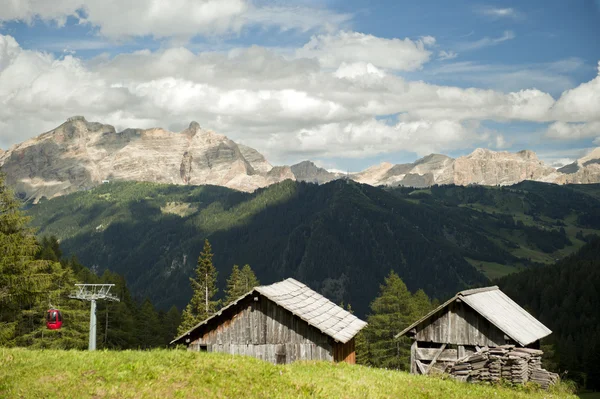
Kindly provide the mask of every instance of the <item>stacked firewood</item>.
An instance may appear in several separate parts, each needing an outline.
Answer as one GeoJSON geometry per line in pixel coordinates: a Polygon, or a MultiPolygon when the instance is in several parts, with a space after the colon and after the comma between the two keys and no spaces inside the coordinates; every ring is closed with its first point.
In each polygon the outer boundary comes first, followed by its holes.
{"type": "Polygon", "coordinates": [[[467,381],[483,381],[496,382],[503,380],[518,384],[524,384],[530,381],[535,382],[545,389],[558,381],[558,375],[542,369],[541,364],[542,351],[528,348],[516,348],[512,344],[499,347],[489,348],[485,347],[478,352],[467,356],[448,366],[447,371],[458,380],[467,381]]]}

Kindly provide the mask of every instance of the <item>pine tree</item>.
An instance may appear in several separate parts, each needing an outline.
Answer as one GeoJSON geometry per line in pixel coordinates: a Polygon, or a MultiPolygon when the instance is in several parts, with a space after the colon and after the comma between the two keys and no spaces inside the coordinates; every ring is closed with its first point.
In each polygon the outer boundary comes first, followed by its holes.
{"type": "MultiPolygon", "coordinates": [[[[20,209],[20,203],[15,197],[12,191],[5,185],[4,177],[0,175],[0,309],[0,346],[11,346],[22,344],[22,336],[31,335],[35,330],[40,331],[43,325],[45,329],[44,316],[50,299],[55,295],[62,295],[61,286],[56,284],[57,280],[65,282],[70,279],[69,274],[57,262],[36,258],[40,248],[34,236],[34,231],[27,226],[29,219],[23,215],[20,209]]],[[[24,342],[32,342],[30,338],[24,342]]]]}
{"type": "Polygon", "coordinates": [[[246,263],[240,271],[238,264],[233,266],[231,274],[227,281],[227,285],[225,293],[226,295],[224,305],[227,305],[248,292],[260,284],[260,283],[250,266],[246,263]]]}
{"type": "Polygon", "coordinates": [[[217,273],[212,261],[213,253],[209,242],[206,238],[204,248],[198,260],[195,272],[195,278],[190,278],[190,282],[193,290],[192,298],[186,307],[182,315],[181,323],[178,329],[178,334],[182,334],[210,316],[218,309],[219,301],[214,299],[218,291],[216,285],[217,273]]]}
{"type": "Polygon", "coordinates": [[[239,266],[235,264],[232,268],[232,271],[228,279],[227,278],[225,293],[224,306],[226,306],[243,294],[241,294],[240,279],[240,271],[239,266]]]}
{"type": "Polygon", "coordinates": [[[380,286],[380,294],[371,304],[371,313],[368,317],[369,324],[357,338],[357,363],[362,364],[368,364],[378,367],[398,369],[407,369],[410,349],[410,345],[402,340],[395,339],[395,335],[401,331],[422,314],[428,312],[432,306],[424,292],[419,291],[412,296],[406,286],[397,274],[392,271],[385,279],[384,284],[380,286]]]}
{"type": "Polygon", "coordinates": [[[139,347],[143,349],[148,349],[160,346],[163,344],[163,339],[161,332],[158,315],[154,307],[148,298],[146,298],[140,307],[136,315],[136,329],[138,333],[139,347]]]}
{"type": "Polygon", "coordinates": [[[4,179],[0,175],[0,255],[0,309],[0,345],[14,346],[15,345],[42,348],[82,348],[86,342],[86,330],[82,305],[75,301],[68,299],[68,294],[76,280],[71,269],[58,262],[62,255],[55,237],[44,238],[41,246],[37,243],[33,230],[27,227],[28,220],[19,209],[21,205],[4,183],[4,179]],[[52,331],[46,329],[45,320],[46,312],[51,305],[59,305],[63,315],[63,329],[52,331]]]}
{"type": "Polygon", "coordinates": [[[163,339],[166,345],[168,344],[176,337],[177,329],[181,322],[181,312],[173,305],[166,314],[164,320],[164,330],[163,339]]]}
{"type": "Polygon", "coordinates": [[[241,286],[243,289],[242,295],[250,291],[255,287],[260,285],[260,283],[256,276],[254,272],[251,268],[249,264],[245,264],[241,270],[240,275],[241,286]]]}

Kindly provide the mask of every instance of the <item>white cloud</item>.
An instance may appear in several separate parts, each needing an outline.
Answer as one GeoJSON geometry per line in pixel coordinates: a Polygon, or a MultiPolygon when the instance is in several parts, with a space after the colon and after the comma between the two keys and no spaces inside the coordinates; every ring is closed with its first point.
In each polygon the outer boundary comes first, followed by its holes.
{"type": "Polygon", "coordinates": [[[502,36],[495,38],[485,37],[476,41],[470,42],[465,42],[458,45],[457,48],[460,51],[470,51],[497,45],[509,40],[516,38],[516,36],[513,31],[508,30],[503,33],[502,36]]]}
{"type": "Polygon", "coordinates": [[[448,60],[456,58],[458,55],[457,53],[452,51],[447,51],[443,50],[438,53],[438,59],[443,60],[448,60]]]}
{"type": "Polygon", "coordinates": [[[563,91],[573,88],[575,84],[572,78],[574,72],[581,72],[585,67],[583,60],[576,58],[568,58],[548,63],[514,64],[483,64],[470,61],[444,63],[428,69],[422,73],[427,76],[445,77],[456,81],[460,81],[464,84],[474,84],[506,92],[515,91],[525,88],[535,88],[559,96],[563,91]]]}
{"type": "Polygon", "coordinates": [[[520,13],[513,8],[486,7],[480,7],[477,9],[480,14],[497,19],[502,18],[508,18],[514,19],[522,17],[520,13]]]}
{"type": "Polygon", "coordinates": [[[315,29],[328,31],[348,21],[352,17],[347,14],[338,14],[325,9],[305,7],[257,5],[248,0],[177,0],[165,1],[129,0],[125,6],[121,0],[57,0],[53,1],[41,0],[0,0],[0,21],[20,20],[31,23],[37,19],[54,22],[63,26],[69,16],[79,19],[80,23],[86,23],[98,28],[100,34],[115,41],[135,37],[152,36],[156,38],[172,38],[182,42],[198,35],[212,36],[239,32],[246,26],[276,27],[285,30],[295,29],[306,31],[315,29]]]}
{"type": "Polygon", "coordinates": [[[378,67],[396,70],[409,71],[418,69],[430,59],[431,52],[428,48],[435,44],[435,39],[429,36],[416,40],[395,38],[391,39],[381,38],[363,33],[342,31],[336,34],[320,35],[313,36],[309,42],[296,52],[298,58],[317,58],[323,67],[336,68],[343,63],[368,62],[378,67]]]}
{"type": "Polygon", "coordinates": [[[592,137],[600,136],[600,122],[578,123],[571,123],[559,121],[551,124],[548,128],[546,134],[548,137],[565,140],[575,140],[592,137]]]}
{"type": "MultiPolygon", "coordinates": [[[[482,120],[509,121],[561,122],[552,126],[554,138],[576,134],[595,137],[591,127],[598,123],[597,115],[583,106],[599,94],[596,79],[566,92],[557,103],[549,94],[539,90],[521,90],[507,93],[491,90],[434,85],[419,81],[407,81],[374,62],[341,60],[335,68],[321,65],[318,59],[287,56],[277,51],[255,46],[222,52],[193,53],[185,48],[171,48],[153,52],[148,50],[85,61],[73,56],[57,57],[47,53],[22,49],[11,36],[0,36],[0,149],[54,128],[71,115],[85,115],[88,120],[112,124],[118,128],[160,126],[174,130],[180,130],[192,120],[260,150],[274,163],[285,163],[289,158],[340,157],[362,157],[398,151],[413,151],[421,154],[471,148],[478,143],[501,148],[512,142],[512,137],[485,130],[482,120]],[[583,104],[579,116],[586,125],[570,124],[572,116],[561,111],[565,104],[583,104]]],[[[379,61],[377,51],[372,60],[379,61]]]]}
{"type": "Polygon", "coordinates": [[[365,119],[360,121],[339,123],[323,124],[312,128],[300,129],[285,137],[281,134],[274,134],[267,144],[269,150],[280,153],[297,154],[308,154],[321,157],[338,157],[359,158],[406,150],[415,152],[420,156],[429,154],[433,152],[448,151],[456,148],[466,141],[476,143],[485,140],[488,136],[477,133],[478,124],[463,124],[452,121],[430,121],[400,122],[393,126],[388,125],[374,119],[365,119]]]}
{"type": "Polygon", "coordinates": [[[598,64],[598,76],[594,79],[588,82],[584,83],[573,89],[567,91],[563,93],[556,103],[553,110],[553,114],[554,118],[566,121],[574,122],[593,121],[600,121],[600,61],[598,64]]]}
{"type": "Polygon", "coordinates": [[[338,78],[355,79],[359,77],[370,76],[377,78],[381,78],[387,75],[383,71],[374,66],[373,64],[369,63],[360,62],[349,64],[343,62],[333,75],[338,78]]]}

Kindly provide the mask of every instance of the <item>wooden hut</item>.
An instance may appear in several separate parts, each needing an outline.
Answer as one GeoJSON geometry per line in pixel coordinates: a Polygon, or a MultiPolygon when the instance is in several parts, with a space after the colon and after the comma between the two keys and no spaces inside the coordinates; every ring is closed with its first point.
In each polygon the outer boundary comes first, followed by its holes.
{"type": "Polygon", "coordinates": [[[325,360],[355,364],[355,335],[368,324],[298,281],[289,278],[275,284],[257,287],[177,338],[171,344],[186,344],[189,350],[227,353],[251,356],[277,364],[284,364],[299,360],[325,360]]]}
{"type": "MultiPolygon", "coordinates": [[[[549,335],[551,331],[501,291],[497,286],[462,291],[434,310],[399,333],[396,337],[407,336],[413,339],[411,350],[411,372],[417,374],[428,374],[433,370],[445,371],[446,367],[479,352],[484,348],[521,348],[540,349],[540,339],[549,335]]],[[[542,351],[528,351],[537,353],[542,351]]]]}

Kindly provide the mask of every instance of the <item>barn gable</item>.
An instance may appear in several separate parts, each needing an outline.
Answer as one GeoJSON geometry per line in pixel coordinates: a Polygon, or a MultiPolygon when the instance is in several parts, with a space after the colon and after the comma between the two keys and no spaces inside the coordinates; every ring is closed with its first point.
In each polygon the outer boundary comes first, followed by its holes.
{"type": "MultiPolygon", "coordinates": [[[[434,310],[399,333],[397,337],[413,332],[417,334],[422,331],[426,331],[429,336],[435,337],[434,342],[445,342],[457,344],[498,346],[504,344],[504,334],[520,346],[526,346],[551,334],[550,330],[502,292],[497,286],[490,287],[461,291],[452,298],[434,310]]],[[[416,337],[420,340],[426,337],[416,337]]]]}

